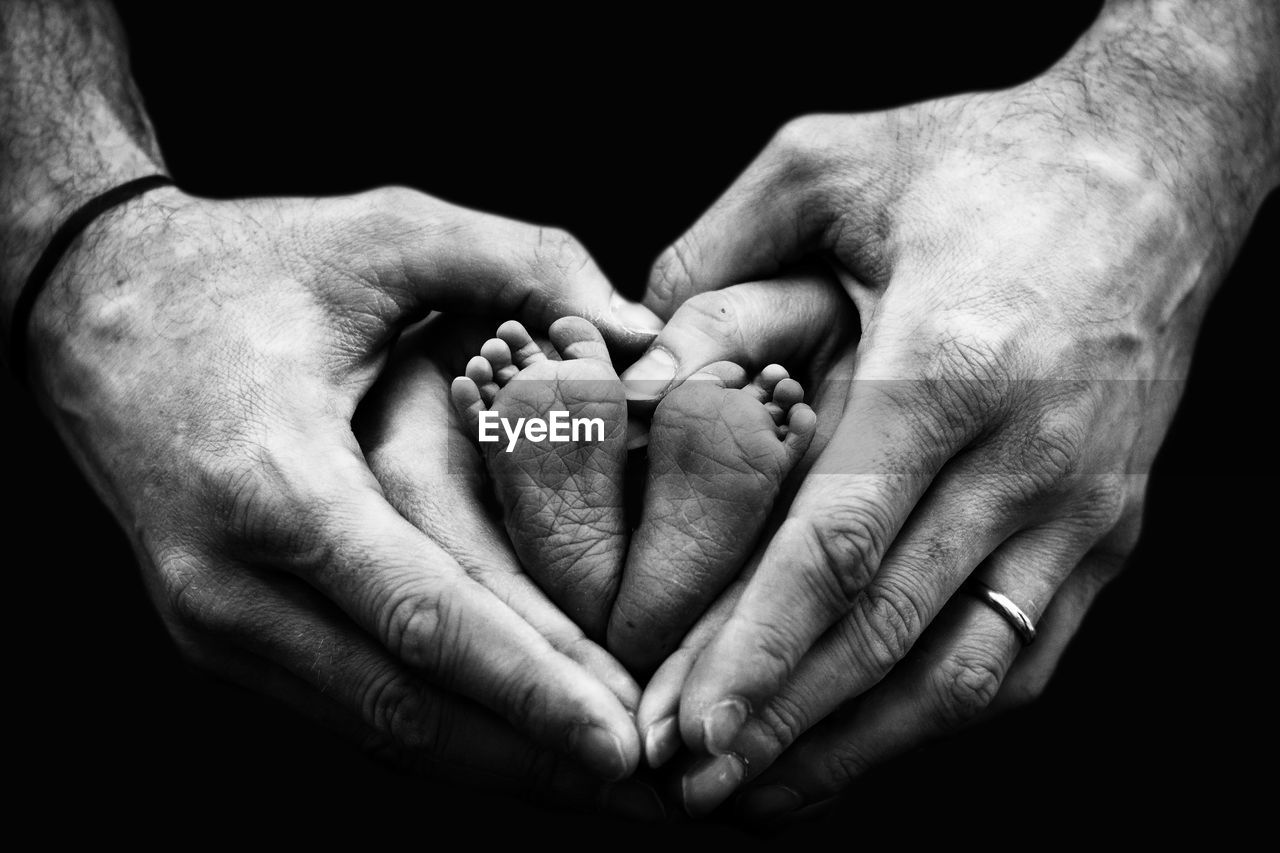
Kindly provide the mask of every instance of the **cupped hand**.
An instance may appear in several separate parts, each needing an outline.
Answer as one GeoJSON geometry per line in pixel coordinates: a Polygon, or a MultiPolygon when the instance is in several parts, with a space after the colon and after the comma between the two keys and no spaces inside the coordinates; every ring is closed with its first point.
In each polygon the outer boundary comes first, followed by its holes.
{"type": "MultiPolygon", "coordinates": [[[[545,754],[566,755],[601,779],[620,779],[636,768],[640,748],[631,715],[636,686],[604,653],[586,643],[525,583],[518,580],[465,481],[438,478],[415,494],[458,497],[447,504],[451,528],[426,522],[395,473],[420,471],[376,439],[372,447],[391,492],[384,491],[370,471],[350,425],[358,404],[383,369],[388,350],[403,327],[434,309],[519,316],[539,327],[566,313],[586,313],[619,348],[643,346],[657,322],[646,310],[619,299],[583,250],[565,234],[461,209],[408,190],[388,189],[342,198],[212,202],[169,189],[154,191],[99,219],[65,259],[36,306],[31,334],[33,381],[46,411],[94,486],[132,539],[150,593],[172,635],[194,661],[340,723],[420,764],[546,781],[578,778],[545,754]],[[396,511],[388,497],[425,528],[425,533],[396,511]]],[[[443,416],[406,390],[386,395],[391,439],[413,416],[439,424],[443,416]]]]}
{"type": "MultiPolygon", "coordinates": [[[[853,305],[830,273],[820,268],[800,270],[778,279],[748,282],[700,294],[683,303],[656,338],[652,349],[689,368],[682,376],[644,380],[630,372],[627,393],[632,411],[652,410],[658,395],[680,386],[679,403],[683,417],[666,425],[666,444],[650,445],[644,515],[631,541],[632,551],[609,618],[608,649],[642,676],[653,672],[739,570],[761,534],[760,525],[776,504],[783,502],[834,430],[848,386],[849,353],[858,336],[853,305]],[[752,494],[748,485],[735,489],[737,468],[728,468],[720,457],[709,456],[679,435],[697,431],[712,434],[724,415],[720,371],[741,381],[771,364],[782,365],[803,388],[804,401],[818,412],[817,434],[782,482],[776,500],[752,494]],[[664,466],[681,468],[676,487],[663,486],[664,466]],[[658,523],[646,528],[652,511],[658,523]]],[[[734,422],[727,432],[734,455],[729,460],[755,473],[753,453],[741,439],[742,424],[734,422]]]]}
{"type": "MultiPolygon", "coordinates": [[[[639,719],[662,758],[674,727],[657,724],[677,708],[682,741],[705,756],[682,780],[686,808],[706,813],[767,767],[812,726],[827,721],[770,774],[756,811],[795,809],[838,790],[869,764],[976,717],[996,701],[1022,699],[1040,691],[1098,587],[1117,570],[1138,536],[1147,472],[1177,404],[1200,318],[1265,189],[1216,206],[1192,190],[1216,177],[1192,172],[1194,158],[1170,165],[1100,113],[1077,84],[1051,75],[1014,90],[944,99],[880,114],[808,117],[789,123],[731,188],[656,264],[645,304],[673,320],[686,304],[713,304],[736,283],[771,276],[802,258],[818,256],[830,263],[859,312],[862,336],[846,404],[837,427],[749,578],[712,610],[648,688],[639,719]],[[1024,654],[1017,632],[993,609],[958,591],[971,576],[1006,595],[1040,627],[1042,637],[1024,654]],[[830,715],[889,676],[858,709],[830,715]]],[[[707,357],[674,339],[669,327],[623,379],[651,397],[701,368],[707,357]]]]}
{"type": "MultiPolygon", "coordinates": [[[[393,508],[451,556],[468,576],[498,598],[558,650],[607,686],[630,712],[634,712],[641,694],[634,680],[616,660],[584,635],[584,631],[550,601],[522,566],[507,537],[481,453],[450,402],[450,383],[491,332],[492,322],[438,314],[402,336],[382,377],[361,403],[353,424],[364,456],[393,508]]],[[[382,737],[375,742],[393,758],[418,769],[440,766],[454,779],[465,775],[487,786],[499,786],[527,798],[557,805],[604,809],[632,817],[654,819],[663,816],[663,804],[651,788],[635,779],[607,786],[573,762],[535,742],[472,701],[450,697],[452,730],[437,728],[433,742],[414,748],[412,734],[421,723],[420,712],[405,713],[399,722],[408,736],[382,737]]],[[[404,690],[420,693],[431,688],[405,666],[387,663],[404,690]]]]}

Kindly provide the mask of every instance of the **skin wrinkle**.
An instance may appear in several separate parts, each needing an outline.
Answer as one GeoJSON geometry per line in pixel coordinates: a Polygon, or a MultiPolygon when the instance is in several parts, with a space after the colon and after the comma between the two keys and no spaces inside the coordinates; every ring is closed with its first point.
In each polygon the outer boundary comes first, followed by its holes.
{"type": "MultiPolygon", "coordinates": [[[[32,388],[75,459],[128,535],[162,620],[192,659],[348,730],[361,728],[360,690],[377,670],[308,642],[309,628],[363,647],[405,680],[428,676],[466,695],[431,694],[466,711],[458,744],[398,742],[402,750],[461,751],[470,767],[510,775],[509,758],[476,748],[494,731],[506,739],[538,738],[537,754],[566,749],[568,729],[588,719],[619,739],[622,756],[584,744],[573,757],[607,775],[630,771],[639,748],[620,697],[636,688],[619,668],[575,663],[546,644],[535,624],[568,635],[556,609],[539,596],[481,588],[438,544],[408,525],[385,500],[351,432],[351,415],[385,362],[387,344],[402,327],[447,304],[477,313],[541,301],[606,305],[615,294],[601,276],[586,268],[571,282],[530,252],[534,227],[455,207],[408,190],[330,199],[201,200],[169,188],[155,190],[96,219],[65,255],[32,314],[32,388]],[[315,597],[277,599],[290,628],[266,626],[268,603],[242,610],[223,580],[258,583],[259,574],[312,585],[315,597]],[[168,580],[154,553],[180,551],[203,601],[188,602],[181,620],[161,591],[168,580]],[[182,628],[194,612],[237,635],[234,648],[182,628]],[[329,263],[356,244],[368,248],[356,264],[329,263]],[[503,712],[526,716],[524,735],[492,715],[503,712]],[[430,230],[467,234],[459,240],[417,240],[430,230]],[[332,300],[346,295],[346,311],[336,311],[332,300]]],[[[0,5],[0,310],[7,320],[17,286],[67,209],[130,178],[163,170],[152,141],[134,144],[145,125],[126,119],[138,107],[114,14],[105,2],[49,3],[13,0],[0,5]]],[[[479,513],[466,519],[479,539],[491,521],[479,513]]],[[[429,764],[431,756],[406,755],[406,762],[429,764]]],[[[402,735],[423,719],[396,723],[402,735]]]]}
{"type": "MultiPolygon", "coordinates": [[[[839,157],[817,170],[816,184],[848,188],[827,196],[826,220],[888,218],[895,265],[884,292],[859,292],[856,256],[819,229],[858,305],[864,332],[845,421],[815,469],[830,474],[808,479],[732,614],[706,629],[691,664],[663,676],[684,686],[665,708],[678,707],[685,741],[697,750],[710,710],[729,695],[766,700],[786,677],[810,692],[815,718],[864,685],[830,677],[841,665],[816,639],[837,628],[868,646],[859,652],[890,670],[887,704],[820,735],[827,750],[881,734],[901,750],[939,728],[903,701],[937,674],[899,661],[933,614],[915,618],[903,601],[882,600],[859,614],[832,611],[831,581],[886,572],[883,538],[905,553],[929,555],[911,576],[931,612],[970,571],[992,572],[981,552],[999,554],[1009,533],[1060,519],[1082,536],[1033,569],[1034,586],[1001,577],[999,586],[1032,598],[1026,606],[1045,612],[1074,555],[1082,555],[1141,513],[1142,493],[1117,484],[1124,465],[1152,455],[1177,400],[1173,382],[1184,375],[1195,327],[1262,198],[1277,184],[1280,148],[1271,129],[1280,115],[1280,6],[1260,3],[1166,3],[1144,7],[1110,3],[1097,23],[1054,67],[1031,82],[1002,91],[956,96],[895,109],[881,120],[898,141],[872,158],[883,174],[905,159],[914,164],[906,191],[868,207],[850,204],[869,177],[839,157]],[[941,579],[934,570],[941,531],[928,531],[901,495],[935,495],[949,482],[1004,510],[974,516],[968,554],[941,579]],[[1104,380],[1082,394],[1045,379],[1104,380]],[[869,378],[906,380],[877,400],[869,378]],[[791,537],[797,529],[844,536],[791,537]],[[1001,467],[996,460],[1011,451],[1017,462],[1001,467]],[[916,489],[875,487],[896,481],[916,489]],[[973,470],[956,468],[962,452],[973,470]]],[[[812,232],[790,232],[806,188],[784,180],[792,195],[778,194],[776,154],[766,151],[691,229],[718,250],[685,258],[689,282],[668,282],[687,295],[698,291],[710,269],[739,263],[750,278],[755,246],[781,236],[793,260],[808,249],[812,232]],[[749,199],[770,201],[753,212],[749,199]]],[[[816,164],[797,128],[860,152],[873,135],[863,115],[791,122],[789,145],[801,173],[816,164]]],[[[808,802],[834,793],[829,784],[807,784],[815,768],[797,759],[784,777],[808,802]]],[[[1032,672],[1055,660],[1080,619],[1076,609],[1047,657],[1036,655],[1032,672]]],[[[942,710],[967,717],[975,690],[959,690],[942,710]]],[[[947,645],[968,650],[966,633],[943,626],[947,645]]],[[[704,812],[730,792],[724,789],[688,806],[704,812]]],[[[753,756],[749,776],[779,756],[753,756]]]]}
{"type": "MultiPolygon", "coordinates": [[[[1181,163],[1189,163],[1196,159],[1197,139],[1191,137],[1202,131],[1195,116],[1184,117],[1181,109],[1170,109],[1170,115],[1165,118],[1170,125],[1166,128],[1174,137],[1169,144],[1169,150],[1150,151],[1150,162],[1143,166],[1158,174],[1177,172],[1181,163]]],[[[1081,100],[1087,101],[1091,108],[1098,110],[1097,124],[1075,124],[1068,120],[1071,107],[1070,96],[1065,93],[1060,97],[1051,90],[1046,90],[1050,93],[1040,101],[1045,115],[1062,126],[1060,131],[1070,138],[1078,140],[1086,138],[1091,130],[1097,135],[1101,131],[1103,122],[1111,119],[1103,113],[1105,105],[1111,102],[1101,93],[1095,98],[1092,94],[1098,90],[1094,84],[1099,82],[1087,74],[1080,74],[1080,89],[1085,93],[1081,100]]],[[[949,132],[957,126],[970,132],[975,131],[981,127],[981,110],[958,108],[956,114],[948,120],[943,120],[943,116],[934,116],[926,120],[933,143],[942,147],[948,143],[949,132]]],[[[1172,73],[1176,78],[1179,67],[1185,73],[1190,73],[1184,64],[1180,64],[1174,52],[1158,54],[1158,62],[1140,58],[1135,61],[1133,67],[1133,80],[1136,85],[1151,84],[1157,82],[1152,74],[1158,74],[1167,78],[1172,73]]],[[[1211,216],[1203,219],[1197,218],[1180,230],[1179,234],[1186,232],[1188,240],[1203,240],[1214,230],[1231,229],[1234,217],[1246,218],[1247,211],[1228,210],[1229,203],[1213,211],[1211,216]]],[[[1159,321],[1148,324],[1158,327],[1157,331],[1162,332],[1168,331],[1171,324],[1185,325],[1187,321],[1177,324],[1176,319],[1180,310],[1185,316],[1188,308],[1195,308],[1187,300],[1185,290],[1179,290],[1160,306],[1154,306],[1153,313],[1158,318],[1160,314],[1159,309],[1164,306],[1171,306],[1166,313],[1163,325],[1159,321]]],[[[173,344],[183,344],[181,355],[199,355],[193,346],[194,336],[187,335],[184,330],[190,328],[190,316],[178,315],[182,319],[170,319],[172,325],[163,329],[173,344]]],[[[1193,282],[1203,283],[1215,280],[1219,272],[1220,258],[1210,252],[1204,257],[1192,256],[1185,259],[1188,266],[1199,272],[1193,278],[1193,282]]],[[[172,418],[185,419],[190,423],[194,423],[207,414],[199,409],[193,401],[180,401],[176,404],[171,400],[166,400],[164,409],[160,412],[162,421],[172,418]]],[[[1237,109],[1233,111],[1235,116],[1227,116],[1219,123],[1223,130],[1221,135],[1225,138],[1237,138],[1228,132],[1234,125],[1239,123],[1248,114],[1246,110],[1237,109]]],[[[304,370],[305,366],[291,365],[279,367],[260,381],[278,383],[289,378],[292,370],[304,370]]],[[[1035,92],[1028,89],[1025,94],[1031,99],[1026,112],[1021,112],[1017,109],[1008,110],[1003,114],[1008,116],[1007,126],[1011,125],[1015,127],[1017,116],[1030,116],[1036,105],[1035,92]]],[[[1047,156],[1043,150],[1033,151],[1027,148],[1027,156],[1012,164],[1020,178],[1025,176],[1028,162],[1034,162],[1037,158],[1047,156]]],[[[987,140],[991,153],[1003,151],[1006,157],[1018,151],[1020,146],[1013,140],[1009,138],[1003,142],[987,140]]],[[[1257,186],[1247,190],[1242,186],[1236,186],[1234,200],[1239,207],[1246,208],[1256,194],[1257,186]]],[[[1129,259],[1133,265],[1140,261],[1148,254],[1169,253],[1169,247],[1158,245],[1159,241],[1152,238],[1150,246],[1144,245],[1139,257],[1129,259]]],[[[253,384],[256,380],[252,371],[245,369],[245,365],[240,365],[241,371],[227,371],[231,379],[238,383],[253,384]]],[[[1060,187],[1075,172],[1069,164],[1063,168],[1059,163],[1059,168],[1052,172],[1051,177],[1052,182],[1060,187]]],[[[199,261],[212,263],[218,255],[223,254],[225,247],[212,247],[205,245],[200,250],[199,261]]],[[[1118,51],[1115,45],[1104,43],[1099,49],[1107,54],[1107,60],[1113,64],[1119,62],[1126,51],[1118,51]]],[[[104,114],[92,104],[78,104],[77,107],[82,108],[83,115],[95,121],[101,121],[104,114]]],[[[1260,124],[1274,128],[1273,114],[1266,114],[1260,120],[1256,117],[1243,122],[1252,131],[1260,124]]],[[[112,331],[110,327],[89,333],[99,335],[105,342],[97,343],[88,349],[105,348],[112,338],[112,331]]],[[[103,239],[102,244],[92,243],[92,252],[79,251],[79,255],[91,254],[97,256],[99,248],[104,252],[112,251],[113,241],[103,239]]],[[[274,409],[267,404],[250,412],[253,418],[272,416],[285,409],[274,409]]],[[[1168,401],[1157,400],[1152,402],[1149,394],[1144,394],[1141,399],[1133,400],[1132,405],[1136,407],[1149,408],[1168,401]]],[[[1196,173],[1189,176],[1191,180],[1203,180],[1210,189],[1218,185],[1217,176],[1196,173]]],[[[1231,190],[1231,180],[1242,180],[1249,169],[1242,166],[1238,172],[1233,172],[1225,177],[1226,189],[1231,190]]],[[[221,303],[232,304],[235,300],[235,290],[229,290],[224,293],[220,290],[213,298],[221,303]]],[[[108,138],[91,129],[87,137],[94,147],[101,147],[108,138]]],[[[92,424],[92,407],[82,408],[76,413],[87,427],[92,424]]],[[[1136,41],[1140,35],[1151,41],[1157,41],[1150,32],[1150,28],[1143,30],[1136,29],[1131,35],[1136,41]]],[[[1147,352],[1145,358],[1148,363],[1162,363],[1166,354],[1147,352]]],[[[161,472],[157,471],[158,462],[150,462],[147,476],[153,477],[158,481],[163,478],[161,472]]],[[[242,220],[246,222],[256,217],[255,211],[251,208],[241,212],[242,220]]],[[[993,263],[989,267],[994,271],[1006,274],[1010,271],[1009,267],[993,263]]],[[[1240,98],[1232,98],[1228,94],[1216,99],[1226,104],[1239,103],[1240,98]]],[[[298,282],[285,282],[272,280],[270,287],[275,288],[286,287],[298,282]]],[[[146,272],[149,265],[139,264],[136,270],[130,270],[131,274],[139,275],[146,272]]],[[[974,99],[973,104],[993,103],[994,96],[987,96],[981,99],[974,99]]],[[[1271,9],[1262,13],[1273,24],[1276,19],[1275,10],[1271,9]]],[[[1184,23],[1181,19],[1172,20],[1167,17],[1162,22],[1167,26],[1184,23]]],[[[78,367],[87,376],[92,377],[92,372],[89,366],[83,364],[78,367]]],[[[1217,93],[1209,92],[1206,97],[1199,99],[1213,103],[1217,93]]],[[[949,254],[943,253],[943,257],[949,260],[956,260],[959,256],[953,251],[949,254]]],[[[125,352],[122,340],[116,340],[117,347],[115,353],[125,352]]],[[[1139,327],[1134,337],[1140,337],[1147,331],[1146,327],[1139,327]]],[[[1085,198],[1087,203],[1093,205],[1105,203],[1096,199],[1085,198]]],[[[947,199],[932,198],[927,200],[932,203],[947,203],[947,199]]],[[[997,170],[993,167],[982,172],[989,176],[995,175],[997,170]]],[[[1038,133],[1045,132],[1042,124],[1030,129],[1038,133]]],[[[260,220],[257,224],[259,240],[264,226],[260,220]]],[[[353,335],[352,330],[344,328],[340,330],[342,335],[353,335]]],[[[1125,353],[1126,363],[1138,359],[1127,353],[1125,353]]],[[[1159,431],[1158,425],[1154,427],[1150,423],[1142,425],[1144,429],[1151,428],[1159,431]]],[[[1175,99],[1171,97],[1161,99],[1151,97],[1151,101],[1160,100],[1170,102],[1175,99]]],[[[229,402],[238,405],[242,402],[233,395],[229,402]]],[[[126,223],[137,222],[139,217],[120,220],[126,223]]],[[[878,211],[883,219],[889,215],[886,209],[878,211]]],[[[915,226],[918,230],[923,217],[917,217],[915,226]]],[[[135,534],[140,538],[145,530],[139,528],[135,534]]],[[[1220,159],[1207,154],[1205,158],[1214,161],[1220,159]]],[[[233,440],[226,444],[234,448],[238,443],[233,440]]],[[[385,275],[382,281],[374,282],[380,286],[385,286],[385,275]]],[[[62,46],[69,51],[74,49],[70,44],[62,46]]],[[[220,216],[229,216],[224,207],[220,216]]],[[[1130,237],[1123,237],[1121,241],[1132,242],[1130,237]]],[[[245,500],[243,504],[252,505],[253,500],[245,500]]],[[[1245,103],[1259,103],[1256,99],[1250,101],[1246,99],[1245,103]]],[[[1185,92],[1180,87],[1173,95],[1185,92]]],[[[88,336],[79,339],[82,346],[88,336]]],[[[1148,130],[1148,134],[1160,138],[1160,133],[1151,134],[1148,130]]],[[[1123,27],[1115,27],[1116,32],[1123,31],[1123,27]]],[[[151,451],[158,448],[147,446],[146,450],[151,451]]],[[[1275,103],[1273,97],[1264,103],[1275,103]]],[[[805,218],[793,220],[796,225],[805,218]]],[[[206,398],[201,394],[197,399],[202,401],[206,398]]],[[[1211,128],[1217,129],[1217,125],[1210,123],[1211,128]]],[[[1257,150],[1260,146],[1252,146],[1251,150],[1257,150]]],[[[114,279],[118,282],[125,279],[121,277],[114,279]]],[[[1183,281],[1183,287],[1192,286],[1183,281]]],[[[1187,90],[1186,96],[1191,98],[1191,93],[1187,90]]],[[[1260,66],[1265,63],[1258,62],[1254,66],[1260,66]]],[[[109,277],[103,276],[103,282],[107,281],[109,277]]],[[[1224,250],[1224,254],[1229,256],[1230,252],[1224,250]]],[[[1046,91],[1041,86],[1041,95],[1046,91]]],[[[278,404],[282,402],[278,399],[273,402],[278,404]]],[[[90,91],[90,87],[85,87],[84,91],[90,91]]],[[[1274,86],[1270,92],[1274,97],[1274,86]]],[[[370,570],[373,566],[362,566],[370,570]]],[[[1170,9],[1173,7],[1159,7],[1163,9],[1170,9]]],[[[135,394],[133,402],[139,399],[135,394]]],[[[163,494],[157,486],[157,493],[163,494]]],[[[40,15],[44,15],[43,6],[40,15]]],[[[1274,60],[1270,66],[1274,69],[1274,60]]],[[[227,270],[218,270],[220,274],[227,270]]],[[[7,122],[0,122],[1,127],[7,122]]],[[[1156,119],[1162,117],[1157,113],[1156,119]]],[[[909,145],[910,139],[904,141],[909,145]]],[[[64,291],[72,289],[63,287],[64,291]]],[[[1163,105],[1169,107],[1169,102],[1163,105]]],[[[112,488],[118,487],[113,483],[112,488]]],[[[1042,203],[1046,199],[1039,199],[1042,203]]],[[[712,245],[716,241],[709,241],[712,245]]],[[[1274,80],[1274,74],[1270,79],[1274,80]]],[[[1007,307],[1000,305],[995,307],[1007,307]]]]}
{"type": "MultiPolygon", "coordinates": [[[[474,534],[455,524],[442,525],[439,519],[456,517],[457,502],[439,491],[422,492],[413,488],[419,483],[433,479],[427,472],[419,471],[406,460],[421,460],[419,430],[407,430],[385,443],[376,442],[370,455],[370,462],[388,487],[391,500],[404,515],[438,538],[442,546],[454,554],[469,576],[480,581],[505,603],[516,609],[527,598],[531,584],[501,583],[502,578],[525,578],[506,539],[493,531],[478,541],[474,534]],[[398,450],[398,441],[407,442],[407,446],[398,450]]],[[[539,629],[559,650],[585,665],[599,660],[599,648],[584,638],[578,628],[565,620],[561,623],[543,619],[538,622],[539,629]]],[[[478,496],[485,487],[480,477],[470,477],[468,489],[478,496]]],[[[447,396],[447,388],[441,375],[437,383],[439,394],[447,396]]],[[[479,455],[468,440],[460,450],[479,455]]],[[[610,679],[616,679],[616,673],[608,673],[610,679]]]]}

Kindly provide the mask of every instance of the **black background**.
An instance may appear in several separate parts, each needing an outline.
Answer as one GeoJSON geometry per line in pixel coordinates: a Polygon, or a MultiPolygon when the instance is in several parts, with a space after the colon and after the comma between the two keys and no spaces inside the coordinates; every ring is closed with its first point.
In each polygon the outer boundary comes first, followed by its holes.
{"type": "MultiPolygon", "coordinates": [[[[1190,840],[1240,832],[1270,800],[1273,640],[1268,629],[1274,540],[1271,304],[1280,265],[1277,199],[1272,195],[1205,325],[1186,398],[1153,476],[1145,535],[1130,568],[1100,599],[1043,700],[1031,709],[923,750],[866,778],[822,821],[766,838],[716,823],[647,827],[538,810],[500,797],[405,778],[264,699],[191,671],[180,662],[146,600],[126,543],[27,399],[4,385],[3,445],[13,454],[7,484],[10,753],[18,816],[49,838],[126,836],[192,840],[409,842],[426,848],[447,840],[513,844],[538,839],[592,847],[811,844],[830,839],[848,847],[954,840],[995,844],[1110,838],[1190,840]]],[[[642,7],[572,12],[392,15],[362,3],[340,13],[252,3],[125,5],[136,73],[173,173],[185,190],[208,195],[345,192],[388,182],[412,185],[457,203],[567,228],[581,238],[619,287],[638,294],[651,259],[727,186],[784,120],[807,112],[869,110],[954,92],[1016,84],[1049,65],[1092,20],[1091,4],[1025,4],[969,10],[912,6],[893,12],[787,4],[717,13],[715,25],[690,22],[687,10],[642,7]]]]}

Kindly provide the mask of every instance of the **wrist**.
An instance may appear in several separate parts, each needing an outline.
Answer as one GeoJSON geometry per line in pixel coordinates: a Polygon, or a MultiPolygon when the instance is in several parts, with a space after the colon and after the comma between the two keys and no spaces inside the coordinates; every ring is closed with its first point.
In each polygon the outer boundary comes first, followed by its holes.
{"type": "Polygon", "coordinates": [[[186,196],[173,186],[158,186],[126,199],[94,216],[66,249],[25,316],[16,316],[14,321],[25,324],[25,362],[32,391],[52,402],[58,398],[57,389],[68,381],[75,383],[94,373],[115,372],[102,346],[107,342],[118,344],[136,337],[139,324],[155,299],[149,290],[155,276],[143,273],[145,262],[155,257],[156,251],[150,244],[186,196]]]}
{"type": "Polygon", "coordinates": [[[109,3],[101,0],[74,3],[0,3],[0,315],[0,322],[8,325],[17,295],[52,235],[73,211],[103,192],[140,176],[166,171],[140,97],[130,77],[125,34],[109,3]]]}
{"type": "Polygon", "coordinates": [[[1099,141],[1121,157],[1144,179],[1181,207],[1190,227],[1215,235],[1215,252],[1226,262],[1240,242],[1267,193],[1280,183],[1280,15],[1268,2],[1247,0],[1207,4],[1171,0],[1141,3],[1113,0],[1070,52],[1031,86],[1067,98],[1052,103],[1071,112],[1075,134],[1099,141]]]}
{"type": "Polygon", "coordinates": [[[14,304],[27,278],[56,231],[72,213],[95,197],[133,179],[165,171],[163,164],[142,149],[104,150],[99,160],[100,168],[85,173],[67,174],[49,164],[40,164],[8,177],[6,197],[11,202],[0,210],[0,318],[7,328],[12,318],[14,304]]]}

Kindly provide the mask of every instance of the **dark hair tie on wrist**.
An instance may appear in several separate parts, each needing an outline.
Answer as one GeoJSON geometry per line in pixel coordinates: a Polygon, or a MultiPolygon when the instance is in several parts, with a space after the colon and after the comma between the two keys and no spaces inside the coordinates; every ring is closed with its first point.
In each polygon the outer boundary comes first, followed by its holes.
{"type": "Polygon", "coordinates": [[[93,220],[112,208],[122,204],[152,189],[173,184],[172,179],[159,173],[130,180],[90,199],[73,212],[54,233],[25,282],[14,305],[11,321],[9,340],[9,364],[12,375],[22,387],[27,388],[27,352],[28,328],[34,304],[49,278],[70,245],[93,220]]]}

